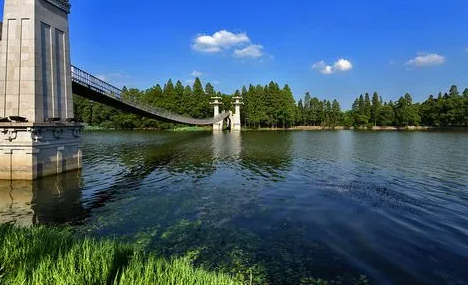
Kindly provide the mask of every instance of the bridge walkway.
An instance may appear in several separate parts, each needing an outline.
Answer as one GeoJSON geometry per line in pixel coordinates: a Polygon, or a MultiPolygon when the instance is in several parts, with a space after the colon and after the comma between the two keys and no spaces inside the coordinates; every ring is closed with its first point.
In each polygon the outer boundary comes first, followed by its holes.
{"type": "Polygon", "coordinates": [[[221,121],[230,116],[229,112],[224,112],[213,118],[201,119],[197,119],[183,116],[167,110],[150,106],[144,106],[141,104],[122,98],[122,90],[72,65],[71,68],[72,74],[72,89],[74,94],[127,112],[162,121],[190,125],[212,125],[221,121]]]}

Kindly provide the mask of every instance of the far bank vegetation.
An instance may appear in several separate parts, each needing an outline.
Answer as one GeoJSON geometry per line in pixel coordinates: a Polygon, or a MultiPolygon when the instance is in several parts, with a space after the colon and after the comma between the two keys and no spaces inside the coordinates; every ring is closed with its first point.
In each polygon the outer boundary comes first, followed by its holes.
{"type": "MultiPolygon", "coordinates": [[[[336,100],[328,100],[315,97],[307,93],[296,103],[292,91],[288,85],[280,86],[273,81],[264,86],[260,85],[244,87],[232,94],[223,94],[215,89],[213,85],[208,82],[204,87],[200,79],[196,78],[194,84],[184,86],[179,80],[175,84],[170,80],[162,86],[158,84],[146,90],[124,88],[122,98],[129,101],[136,102],[145,106],[162,108],[186,116],[196,118],[208,118],[213,116],[213,110],[209,99],[214,96],[221,96],[223,104],[221,109],[232,110],[232,96],[242,96],[245,104],[241,110],[241,122],[244,127],[255,128],[294,128],[295,126],[333,129],[339,126],[346,128],[392,129],[386,127],[393,127],[397,129],[404,129],[410,127],[468,127],[468,88],[461,92],[456,86],[452,86],[447,93],[440,92],[436,95],[430,95],[423,103],[415,102],[409,92],[395,101],[385,101],[377,92],[367,93],[357,96],[350,111],[342,111],[340,103],[336,100]]],[[[124,112],[75,96],[75,118],[93,127],[107,129],[173,129],[178,127],[173,124],[160,122],[124,112]]]]}

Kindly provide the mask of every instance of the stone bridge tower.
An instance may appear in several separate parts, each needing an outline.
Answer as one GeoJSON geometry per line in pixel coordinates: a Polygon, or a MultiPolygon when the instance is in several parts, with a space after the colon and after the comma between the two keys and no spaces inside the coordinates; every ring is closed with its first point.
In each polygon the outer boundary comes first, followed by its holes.
{"type": "MultiPolygon", "coordinates": [[[[220,106],[224,104],[221,101],[222,98],[217,96],[211,98],[212,102],[210,103],[214,108],[214,117],[218,116],[220,114],[219,109],[220,106]]],[[[219,131],[223,131],[223,120],[214,124],[213,125],[213,131],[217,132],[219,131]]]]}
{"type": "Polygon", "coordinates": [[[74,123],[71,71],[68,16],[70,12],[69,0],[5,0],[2,38],[0,48],[0,179],[27,180],[75,169],[81,168],[81,135],[82,125],[74,123]]]}
{"type": "Polygon", "coordinates": [[[231,111],[231,131],[241,131],[241,118],[240,109],[243,104],[244,106],[244,103],[242,101],[242,97],[233,97],[233,104],[235,107],[235,111],[233,114],[231,111]]]}

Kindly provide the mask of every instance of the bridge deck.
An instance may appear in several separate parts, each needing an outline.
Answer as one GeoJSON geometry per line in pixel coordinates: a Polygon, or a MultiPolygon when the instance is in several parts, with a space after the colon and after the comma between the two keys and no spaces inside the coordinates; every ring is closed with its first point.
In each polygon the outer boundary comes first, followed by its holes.
{"type": "Polygon", "coordinates": [[[211,125],[221,121],[230,116],[229,112],[224,112],[213,118],[202,119],[198,119],[187,117],[159,108],[146,106],[121,98],[122,90],[109,84],[98,78],[72,65],[72,85],[73,93],[77,95],[127,112],[162,121],[169,122],[191,125],[211,125]]]}

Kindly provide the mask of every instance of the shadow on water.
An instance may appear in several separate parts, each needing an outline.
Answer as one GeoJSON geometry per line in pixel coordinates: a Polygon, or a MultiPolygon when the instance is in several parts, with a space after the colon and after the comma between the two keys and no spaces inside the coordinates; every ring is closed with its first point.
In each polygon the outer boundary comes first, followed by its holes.
{"type": "Polygon", "coordinates": [[[89,211],[83,208],[81,202],[81,194],[83,183],[81,172],[76,171],[65,173],[61,175],[42,178],[33,182],[29,181],[0,181],[0,223],[10,223],[23,226],[34,225],[42,225],[73,224],[82,220],[89,215],[89,211]]]}
{"type": "Polygon", "coordinates": [[[285,178],[284,173],[289,170],[292,164],[293,142],[293,133],[285,133],[279,136],[274,132],[268,132],[264,133],[258,132],[252,132],[247,135],[242,136],[243,144],[241,159],[241,165],[253,173],[248,178],[255,179],[261,177],[264,179],[269,179],[274,181],[278,181],[285,178]]]}
{"type": "MultiPolygon", "coordinates": [[[[130,146],[127,144],[121,145],[116,151],[123,165],[125,165],[128,171],[143,178],[157,170],[164,170],[176,174],[178,173],[203,177],[210,175],[214,171],[213,162],[213,152],[209,143],[212,137],[211,133],[177,134],[165,133],[164,139],[148,146],[145,138],[142,145],[136,145],[130,146]]],[[[143,138],[148,134],[142,133],[143,138]]]]}

